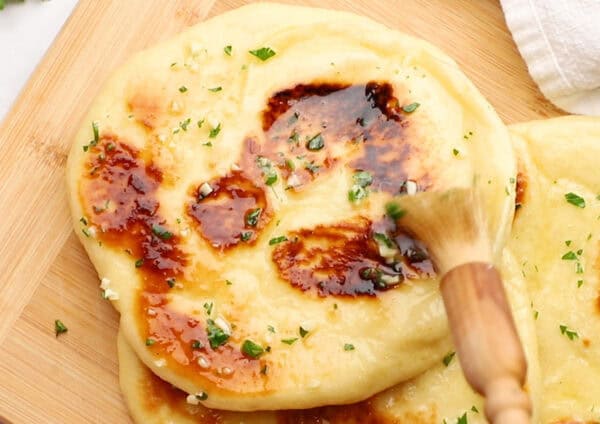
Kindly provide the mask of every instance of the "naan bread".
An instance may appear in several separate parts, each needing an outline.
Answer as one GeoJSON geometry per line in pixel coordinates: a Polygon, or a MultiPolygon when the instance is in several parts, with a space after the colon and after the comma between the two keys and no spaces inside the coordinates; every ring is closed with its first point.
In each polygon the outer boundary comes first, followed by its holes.
{"type": "MultiPolygon", "coordinates": [[[[210,410],[200,405],[192,405],[187,402],[187,394],[164,382],[143,365],[129,345],[121,332],[118,340],[121,388],[128,407],[135,422],[142,424],[206,424],[210,423],[231,424],[300,424],[304,423],[357,424],[427,424],[454,423],[465,414],[470,424],[485,423],[482,398],[473,392],[464,379],[458,360],[451,353],[420,376],[378,394],[366,401],[357,404],[291,411],[253,412],[244,413],[210,410]]],[[[526,387],[535,405],[533,422],[538,423],[537,412],[539,406],[540,382],[534,321],[524,279],[521,274],[520,264],[505,250],[502,265],[504,279],[513,312],[529,363],[526,387]]]]}
{"type": "Polygon", "coordinates": [[[76,138],[68,163],[68,181],[74,225],[101,279],[104,293],[121,313],[122,334],[145,365],[163,379],[198,398],[207,407],[241,410],[301,408],[356,402],[438,365],[450,348],[447,324],[435,277],[423,246],[398,232],[383,208],[392,195],[480,183],[495,250],[500,253],[513,214],[515,165],[506,129],[490,106],[452,60],[427,43],[352,14],[264,3],[249,5],[205,22],[160,45],[141,53],[118,70],[101,91],[76,138]]]}
{"type": "Polygon", "coordinates": [[[600,175],[599,171],[600,145],[600,119],[585,117],[564,117],[519,124],[510,127],[519,154],[520,170],[519,176],[521,192],[517,200],[521,205],[517,213],[508,247],[518,260],[529,287],[539,344],[540,360],[543,377],[543,402],[540,412],[542,423],[600,422],[600,201],[600,175]]]}

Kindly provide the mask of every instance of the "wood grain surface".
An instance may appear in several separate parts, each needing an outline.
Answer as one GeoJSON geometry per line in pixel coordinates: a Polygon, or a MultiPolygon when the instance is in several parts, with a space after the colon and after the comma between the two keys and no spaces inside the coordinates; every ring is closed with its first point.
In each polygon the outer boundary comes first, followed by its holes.
{"type": "MultiPolygon", "coordinates": [[[[64,167],[70,143],[83,115],[109,73],[132,54],[193,24],[249,2],[240,0],[81,0],[0,127],[0,424],[130,423],[118,386],[116,344],[118,317],[109,304],[100,298],[97,276],[70,226],[65,185],[64,167]],[[69,329],[68,333],[55,339],[53,321],[60,318],[69,329]]],[[[301,0],[285,2],[353,11],[433,42],[455,58],[507,123],[554,116],[562,114],[543,98],[529,76],[506,27],[499,3],[493,0],[301,0]]]]}

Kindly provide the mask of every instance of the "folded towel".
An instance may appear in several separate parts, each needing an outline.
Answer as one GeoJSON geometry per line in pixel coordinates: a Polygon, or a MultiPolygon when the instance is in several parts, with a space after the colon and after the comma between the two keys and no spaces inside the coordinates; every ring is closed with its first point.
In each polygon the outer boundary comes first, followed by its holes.
{"type": "Polygon", "coordinates": [[[501,0],[507,24],[520,52],[528,66],[529,72],[545,96],[558,107],[572,113],[592,115],[600,115],[600,0],[501,0]]]}

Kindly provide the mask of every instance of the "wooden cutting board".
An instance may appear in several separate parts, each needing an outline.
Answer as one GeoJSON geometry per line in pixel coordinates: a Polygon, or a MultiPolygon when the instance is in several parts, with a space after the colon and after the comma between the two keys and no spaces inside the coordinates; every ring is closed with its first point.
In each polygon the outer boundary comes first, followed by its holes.
{"type": "MultiPolygon", "coordinates": [[[[118,315],[100,296],[97,276],[70,226],[65,186],[64,167],[70,143],[84,113],[110,71],[132,54],[193,24],[249,2],[241,0],[81,0],[75,10],[0,127],[0,424],[130,423],[118,386],[116,347],[118,315]],[[67,334],[54,338],[54,321],[58,317],[70,328],[67,334]]],[[[529,76],[506,28],[499,3],[493,0],[307,0],[286,2],[348,10],[371,17],[390,26],[429,40],[454,57],[507,123],[554,116],[561,113],[544,99],[529,76]]]]}

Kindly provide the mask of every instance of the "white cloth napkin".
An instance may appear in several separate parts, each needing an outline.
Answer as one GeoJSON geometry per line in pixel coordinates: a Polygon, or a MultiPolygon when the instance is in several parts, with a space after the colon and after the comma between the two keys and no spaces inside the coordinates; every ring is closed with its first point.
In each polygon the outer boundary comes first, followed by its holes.
{"type": "Polygon", "coordinates": [[[563,110],[577,114],[600,115],[600,0],[501,0],[507,24],[522,56],[527,64],[530,73],[542,92],[550,101],[563,110]]]}

